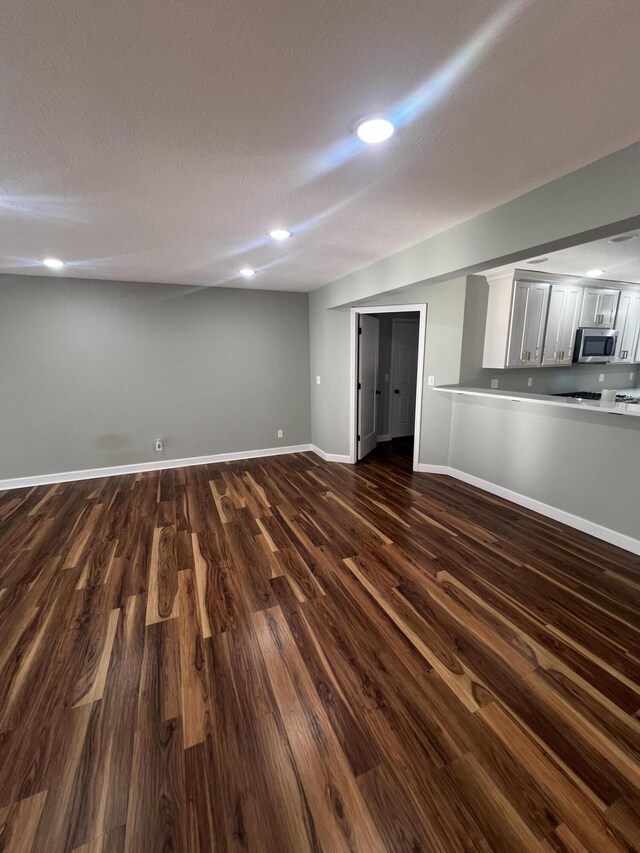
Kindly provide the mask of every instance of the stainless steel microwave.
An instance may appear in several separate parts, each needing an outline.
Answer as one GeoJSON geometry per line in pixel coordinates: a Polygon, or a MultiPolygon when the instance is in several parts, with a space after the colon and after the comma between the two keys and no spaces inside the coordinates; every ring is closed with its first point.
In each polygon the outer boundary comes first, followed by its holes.
{"type": "Polygon", "coordinates": [[[581,328],[577,329],[573,358],[573,363],[608,363],[614,359],[619,332],[615,330],[599,328],[581,328]]]}

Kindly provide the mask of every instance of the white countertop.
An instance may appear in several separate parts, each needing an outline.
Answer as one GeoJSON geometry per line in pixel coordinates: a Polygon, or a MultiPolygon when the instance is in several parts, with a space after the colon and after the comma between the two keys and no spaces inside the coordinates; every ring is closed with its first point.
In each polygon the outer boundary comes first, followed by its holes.
{"type": "MultiPolygon", "coordinates": [[[[479,388],[455,385],[435,386],[434,391],[449,393],[503,399],[512,401],[533,403],[574,409],[578,409],[605,414],[610,414],[640,417],[640,404],[617,403],[606,403],[596,400],[584,400],[523,392],[517,392],[498,389],[479,388]]],[[[620,393],[640,397],[640,389],[620,389],[620,393]]]]}

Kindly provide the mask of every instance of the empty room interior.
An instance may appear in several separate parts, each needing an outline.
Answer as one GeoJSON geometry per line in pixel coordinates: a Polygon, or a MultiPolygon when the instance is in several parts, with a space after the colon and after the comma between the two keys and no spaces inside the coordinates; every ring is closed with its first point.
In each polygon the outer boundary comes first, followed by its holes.
{"type": "Polygon", "coordinates": [[[488,0],[265,2],[4,0],[0,13],[0,845],[1,853],[419,853],[463,851],[618,852],[640,851],[640,7],[637,0],[488,0]]]}

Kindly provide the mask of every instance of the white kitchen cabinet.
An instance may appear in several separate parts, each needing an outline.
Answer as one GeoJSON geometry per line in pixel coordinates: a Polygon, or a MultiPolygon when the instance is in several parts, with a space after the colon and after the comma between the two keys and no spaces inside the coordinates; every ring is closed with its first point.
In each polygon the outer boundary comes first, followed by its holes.
{"type": "Polygon", "coordinates": [[[542,366],[566,366],[572,363],[574,344],[581,314],[584,289],[578,285],[553,284],[551,290],[542,362],[542,366]]]}
{"type": "Polygon", "coordinates": [[[615,328],[619,333],[615,358],[615,362],[636,362],[640,356],[640,293],[629,291],[621,292],[615,323],[615,328]]]}
{"type": "Polygon", "coordinates": [[[546,281],[535,281],[520,277],[512,270],[502,270],[486,275],[489,286],[482,367],[486,368],[529,367],[541,366],[542,346],[551,283],[546,281]]]}
{"type": "Polygon", "coordinates": [[[609,288],[593,287],[585,287],[579,326],[584,327],[590,327],[613,328],[614,321],[621,291],[609,288]]]}
{"type": "Polygon", "coordinates": [[[506,367],[540,366],[542,358],[542,349],[549,296],[551,285],[545,282],[516,281],[514,285],[509,340],[507,350],[506,367]]]}
{"type": "Polygon", "coordinates": [[[496,369],[572,365],[577,329],[581,327],[608,329],[616,328],[620,333],[617,352],[619,362],[640,363],[640,301],[640,289],[621,282],[620,287],[594,285],[574,276],[550,275],[542,280],[532,271],[507,268],[487,273],[486,278],[489,287],[482,364],[483,368],[496,369]]]}

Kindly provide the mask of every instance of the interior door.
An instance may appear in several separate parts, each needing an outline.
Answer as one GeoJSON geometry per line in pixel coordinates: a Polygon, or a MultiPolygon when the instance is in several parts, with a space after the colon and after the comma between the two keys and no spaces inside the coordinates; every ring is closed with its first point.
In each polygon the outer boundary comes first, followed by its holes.
{"type": "Polygon", "coordinates": [[[419,334],[419,320],[394,318],[392,337],[392,365],[391,374],[392,384],[390,426],[390,435],[394,437],[413,435],[415,424],[416,390],[419,334]]]}
{"type": "Polygon", "coordinates": [[[379,326],[379,319],[362,313],[359,317],[358,352],[358,460],[362,459],[376,447],[376,414],[378,366],[379,326]]]}

